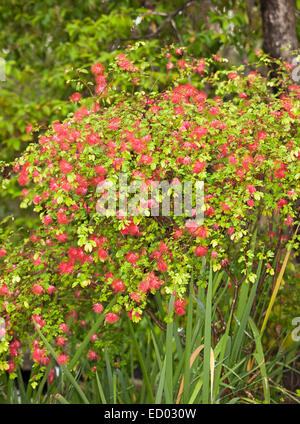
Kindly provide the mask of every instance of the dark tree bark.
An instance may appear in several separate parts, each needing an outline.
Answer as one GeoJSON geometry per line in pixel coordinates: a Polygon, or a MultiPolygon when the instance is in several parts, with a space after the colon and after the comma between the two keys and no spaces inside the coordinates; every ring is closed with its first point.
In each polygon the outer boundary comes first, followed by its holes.
{"type": "Polygon", "coordinates": [[[263,29],[264,42],[263,47],[264,51],[274,58],[278,58],[282,57],[285,61],[291,62],[293,56],[290,51],[298,49],[298,42],[296,30],[295,5],[293,0],[260,0],[263,29]],[[285,51],[283,48],[287,46],[289,45],[289,51],[285,51]]]}
{"type": "Polygon", "coordinates": [[[142,3],[142,7],[146,8],[147,9],[152,9],[154,8],[153,1],[154,0],[143,0],[142,3]]]}

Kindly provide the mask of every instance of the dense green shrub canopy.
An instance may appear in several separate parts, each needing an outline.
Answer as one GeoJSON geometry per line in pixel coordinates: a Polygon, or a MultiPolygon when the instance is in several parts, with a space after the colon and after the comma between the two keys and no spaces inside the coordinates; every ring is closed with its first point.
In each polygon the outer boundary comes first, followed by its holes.
{"type": "MultiPolygon", "coordinates": [[[[272,262],[279,240],[285,245],[292,237],[297,211],[295,203],[299,195],[298,181],[299,131],[297,124],[300,89],[289,80],[288,70],[280,70],[280,86],[276,78],[268,79],[256,71],[247,71],[243,68],[225,70],[222,58],[195,60],[182,57],[182,50],[167,53],[167,71],[174,76],[172,86],[165,92],[141,90],[140,83],[147,75],[146,64],[133,64],[127,56],[120,54],[107,72],[98,62],[91,68],[96,80],[94,97],[82,100],[76,92],[71,100],[80,103],[77,111],[63,122],[57,122],[15,162],[14,170],[22,189],[22,208],[33,205],[41,220],[41,226],[27,238],[16,243],[17,235],[2,241],[0,264],[0,290],[1,314],[6,320],[7,336],[0,343],[3,354],[2,370],[7,368],[6,357],[11,356],[10,371],[20,356],[20,342],[26,341],[31,346],[34,360],[42,365],[47,363],[47,352],[37,343],[33,320],[50,340],[54,337],[63,364],[66,341],[70,332],[81,332],[90,325],[96,314],[105,313],[104,332],[126,312],[134,322],[138,322],[149,301],[158,290],[167,300],[172,293],[176,295],[175,312],[182,316],[185,312],[185,296],[190,275],[199,271],[204,260],[210,262],[214,270],[225,269],[232,281],[243,279],[250,284],[254,281],[258,259],[272,262]],[[176,216],[172,208],[169,216],[122,216],[120,210],[117,216],[102,216],[97,211],[97,203],[106,193],[96,188],[109,181],[118,185],[119,173],[127,173],[128,182],[139,181],[147,188],[155,181],[162,182],[204,181],[204,223],[192,227],[187,225],[187,216],[176,216]],[[114,83],[115,78],[127,78],[133,89],[120,93],[114,83]]],[[[199,288],[204,290],[208,278],[203,274],[198,281],[199,288]]],[[[107,341],[108,335],[97,341],[99,348],[107,341]]],[[[271,274],[275,271],[268,264],[266,272],[271,274]]]]}

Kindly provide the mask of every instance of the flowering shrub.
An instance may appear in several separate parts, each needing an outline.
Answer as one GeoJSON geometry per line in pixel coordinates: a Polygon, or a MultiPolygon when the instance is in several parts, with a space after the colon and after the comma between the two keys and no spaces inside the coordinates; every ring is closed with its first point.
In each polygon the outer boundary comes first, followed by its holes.
{"type": "MultiPolygon", "coordinates": [[[[221,58],[194,60],[184,59],[181,52],[167,52],[167,72],[173,73],[174,84],[164,92],[144,92],[139,84],[146,76],[146,64],[134,64],[127,55],[119,55],[108,74],[99,62],[91,68],[96,81],[94,98],[82,99],[78,92],[73,95],[70,101],[81,102],[77,111],[63,122],[57,122],[15,162],[14,170],[22,190],[22,209],[32,205],[35,212],[40,214],[41,226],[28,237],[16,243],[17,235],[2,241],[0,252],[1,275],[0,290],[1,314],[6,320],[7,336],[0,342],[3,357],[2,370],[14,371],[15,365],[21,358],[21,343],[25,341],[30,346],[33,360],[43,366],[50,362],[49,353],[35,331],[34,322],[48,339],[54,341],[60,364],[68,364],[67,344],[71,334],[83,334],[99,314],[104,314],[105,320],[100,337],[93,335],[87,357],[93,365],[99,358],[99,350],[113,340],[111,326],[118,328],[122,315],[126,313],[133,322],[138,322],[157,291],[168,301],[171,294],[175,295],[175,314],[185,315],[187,286],[192,272],[199,275],[198,285],[203,291],[208,277],[200,274],[203,261],[210,262],[215,271],[223,269],[228,273],[232,285],[237,288],[241,279],[250,285],[255,279],[258,260],[271,262],[278,249],[291,240],[297,216],[299,140],[298,119],[300,88],[290,82],[288,70],[281,69],[280,81],[262,76],[258,71],[246,72],[244,67],[226,70],[221,58]],[[169,216],[136,215],[128,216],[119,210],[115,216],[103,216],[97,212],[97,203],[108,192],[96,188],[110,181],[118,185],[119,173],[127,173],[128,183],[136,181],[149,188],[154,181],[167,181],[175,186],[181,181],[204,181],[204,223],[189,225],[187,215],[177,216],[172,209],[169,216]],[[132,81],[132,92],[120,93],[114,85],[115,75],[132,81]]],[[[265,269],[268,274],[276,272],[270,265],[265,269]]]]}

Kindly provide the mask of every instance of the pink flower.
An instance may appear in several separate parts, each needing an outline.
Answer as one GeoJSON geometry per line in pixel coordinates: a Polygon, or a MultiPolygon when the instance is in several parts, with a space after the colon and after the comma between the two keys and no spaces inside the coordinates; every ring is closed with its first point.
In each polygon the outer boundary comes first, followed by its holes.
{"type": "Polygon", "coordinates": [[[56,289],[56,287],[52,285],[50,286],[49,287],[47,291],[47,293],[51,295],[52,293],[53,295],[53,293],[56,289]]]}
{"type": "Polygon", "coordinates": [[[68,361],[69,360],[68,355],[61,353],[60,353],[57,358],[57,363],[60,365],[66,365],[68,361]]]}
{"type": "Polygon", "coordinates": [[[40,363],[42,358],[45,354],[45,349],[37,347],[33,350],[32,357],[36,362],[40,363]]]}
{"type": "Polygon", "coordinates": [[[47,215],[45,215],[42,219],[44,225],[46,226],[52,223],[53,220],[51,216],[47,215]]]}
{"type": "Polygon", "coordinates": [[[291,199],[294,194],[295,194],[295,190],[289,190],[291,191],[287,191],[288,196],[289,196],[291,199]]]}
{"type": "Polygon", "coordinates": [[[185,299],[176,299],[174,303],[175,314],[176,313],[178,315],[184,315],[186,312],[184,308],[186,306],[186,302],[185,299]]]}
{"type": "Polygon", "coordinates": [[[235,229],[233,227],[229,227],[231,228],[228,228],[227,233],[228,231],[229,236],[233,235],[235,233],[235,229]]]}
{"type": "Polygon", "coordinates": [[[158,271],[162,272],[166,272],[167,270],[167,266],[166,262],[161,259],[160,259],[157,266],[158,271]]]}
{"type": "Polygon", "coordinates": [[[211,255],[212,259],[216,259],[218,256],[218,254],[214,249],[211,253],[211,255]]]}
{"type": "Polygon", "coordinates": [[[204,257],[207,254],[208,250],[206,247],[202,246],[197,246],[195,250],[195,255],[200,257],[204,257]]]}
{"type": "MultiPolygon", "coordinates": [[[[134,293],[130,293],[129,297],[130,295],[130,297],[133,301],[138,302],[141,300],[141,295],[136,292],[132,292],[134,293]]],[[[142,291],[146,291],[145,292],[148,290],[142,290],[141,285],[143,283],[140,283],[140,287],[138,288],[142,291]]]]}
{"type": "Polygon", "coordinates": [[[102,248],[101,247],[98,251],[98,256],[100,260],[104,261],[108,256],[107,252],[102,248]]]}
{"type": "Polygon", "coordinates": [[[62,324],[59,325],[59,327],[63,333],[66,333],[67,332],[69,328],[67,324],[62,323],[62,324]]]}
{"type": "Polygon", "coordinates": [[[70,100],[74,102],[78,102],[81,98],[81,94],[77,92],[73,93],[69,98],[70,100]]]}
{"type": "Polygon", "coordinates": [[[68,262],[61,262],[58,267],[59,269],[60,275],[67,274],[71,274],[73,272],[74,266],[74,265],[68,262]]]}
{"type": "Polygon", "coordinates": [[[124,284],[121,280],[117,279],[118,280],[114,280],[111,284],[112,287],[115,292],[123,292],[126,288],[124,284]]]}
{"type": "Polygon", "coordinates": [[[99,356],[94,350],[90,349],[88,352],[88,358],[91,360],[96,360],[100,357],[99,356]]]}
{"type": "Polygon", "coordinates": [[[104,69],[103,65],[101,63],[97,62],[92,65],[91,70],[94,75],[98,75],[103,73],[104,69]]]}
{"type": "Polygon", "coordinates": [[[63,346],[66,342],[65,338],[62,336],[58,336],[56,339],[56,344],[59,346],[63,346]]]}
{"type": "Polygon", "coordinates": [[[254,185],[249,185],[248,184],[247,189],[251,195],[252,194],[257,191],[256,190],[256,189],[254,185]]]}
{"type": "Polygon", "coordinates": [[[136,253],[132,252],[129,252],[126,256],[126,261],[132,264],[135,264],[139,257],[136,253]]]}
{"type": "Polygon", "coordinates": [[[103,304],[97,303],[93,305],[93,309],[95,313],[99,314],[103,312],[104,309],[102,305],[103,304]]]}
{"type": "Polygon", "coordinates": [[[106,314],[105,315],[105,320],[110,323],[113,323],[118,321],[119,320],[119,316],[113,313],[108,313],[106,314]]]}
{"type": "Polygon", "coordinates": [[[204,226],[200,226],[195,232],[196,236],[200,238],[204,238],[203,239],[207,238],[208,234],[207,228],[204,226]]]}
{"type": "Polygon", "coordinates": [[[267,134],[263,131],[259,131],[258,134],[258,136],[257,136],[259,140],[262,139],[260,140],[265,140],[267,136],[267,134]]]}
{"type": "Polygon", "coordinates": [[[36,259],[33,258],[33,262],[35,266],[39,266],[40,265],[42,261],[41,260],[41,256],[40,253],[36,259]]]}
{"type": "Polygon", "coordinates": [[[178,315],[184,315],[186,312],[184,308],[180,307],[179,307],[175,309],[175,313],[178,315]]]}
{"type": "Polygon", "coordinates": [[[172,69],[174,66],[172,62],[168,62],[166,67],[168,71],[169,70],[172,69]]]}
{"type": "Polygon", "coordinates": [[[37,195],[33,197],[33,202],[34,204],[38,204],[42,201],[42,197],[38,195],[37,195]]]}
{"type": "Polygon", "coordinates": [[[63,234],[55,234],[55,236],[59,242],[64,242],[68,240],[68,235],[65,233],[61,233],[63,234]]]}
{"type": "Polygon", "coordinates": [[[34,314],[35,315],[31,315],[33,316],[31,317],[34,322],[35,320],[35,322],[37,326],[37,327],[41,329],[46,323],[46,322],[40,315],[34,314]]]}
{"type": "Polygon", "coordinates": [[[198,173],[202,172],[205,168],[206,167],[206,163],[207,162],[203,161],[197,160],[199,161],[196,161],[193,167],[193,172],[198,174],[198,173]]]}
{"type": "Polygon", "coordinates": [[[51,368],[50,373],[49,371],[48,382],[50,384],[54,381],[55,377],[55,372],[54,368],[51,368]]]}
{"type": "Polygon", "coordinates": [[[94,342],[98,339],[98,335],[96,334],[92,334],[90,338],[91,341],[94,342]]]}
{"type": "Polygon", "coordinates": [[[229,72],[228,79],[234,79],[239,75],[235,72],[231,72],[230,74],[229,72]]]}
{"type": "Polygon", "coordinates": [[[64,174],[66,174],[72,172],[73,168],[73,166],[65,160],[61,160],[59,164],[61,172],[64,174]]]}
{"type": "Polygon", "coordinates": [[[57,215],[57,220],[59,224],[65,225],[69,223],[69,221],[67,217],[63,212],[59,212],[57,215]]]}
{"type": "Polygon", "coordinates": [[[221,262],[222,267],[226,267],[228,264],[229,263],[228,258],[224,258],[221,262]]]}
{"type": "Polygon", "coordinates": [[[6,284],[2,284],[0,288],[0,295],[4,295],[8,294],[9,290],[7,285],[6,284]]]}
{"type": "Polygon", "coordinates": [[[285,221],[284,222],[287,226],[291,226],[294,220],[293,219],[291,215],[288,215],[285,221]]]}
{"type": "Polygon", "coordinates": [[[117,56],[116,60],[119,67],[124,69],[128,71],[131,71],[132,69],[132,65],[129,59],[122,53],[117,56]]]}
{"type": "Polygon", "coordinates": [[[237,158],[233,155],[232,155],[228,157],[228,160],[231,165],[236,165],[237,163],[237,158]]]}
{"type": "Polygon", "coordinates": [[[43,293],[44,289],[42,285],[38,284],[34,284],[33,286],[33,290],[34,294],[41,295],[43,293]]]}
{"type": "Polygon", "coordinates": [[[10,360],[9,362],[8,360],[8,363],[9,367],[7,371],[9,372],[7,373],[12,373],[15,369],[15,364],[14,362],[10,360]]]}

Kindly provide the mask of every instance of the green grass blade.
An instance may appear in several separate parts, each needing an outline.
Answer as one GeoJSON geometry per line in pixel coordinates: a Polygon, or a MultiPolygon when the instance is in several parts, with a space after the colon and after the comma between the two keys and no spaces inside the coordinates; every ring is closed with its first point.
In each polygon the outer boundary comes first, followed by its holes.
{"type": "Polygon", "coordinates": [[[99,396],[102,402],[102,404],[107,404],[107,403],[102,386],[98,375],[98,372],[96,372],[96,381],[99,394],[99,396]]]}
{"type": "Polygon", "coordinates": [[[113,375],[109,357],[107,349],[106,348],[104,349],[105,353],[106,371],[108,384],[109,394],[109,401],[112,402],[113,396],[113,375]]]}
{"type": "Polygon", "coordinates": [[[25,387],[23,379],[21,372],[20,367],[18,367],[17,372],[18,383],[20,395],[21,401],[22,404],[26,404],[30,403],[26,395],[25,387]]]}
{"type": "MultiPolygon", "coordinates": [[[[103,321],[105,317],[104,312],[97,317],[97,318],[89,331],[73,357],[70,361],[70,362],[67,369],[72,370],[74,366],[75,366],[77,362],[82,356],[84,350],[90,341],[90,338],[92,334],[96,333],[99,327],[103,321]]],[[[105,309],[110,310],[112,306],[115,303],[116,299],[115,297],[108,305],[105,309]]]]}
{"type": "MultiPolygon", "coordinates": [[[[62,371],[66,376],[72,385],[73,385],[77,392],[80,397],[85,404],[89,404],[89,402],[86,396],[75,379],[66,366],[62,365],[60,365],[60,367],[62,371]]],[[[50,344],[41,332],[39,328],[36,324],[34,321],[34,323],[35,327],[39,335],[45,344],[47,348],[50,352],[54,359],[57,361],[57,356],[54,350],[50,344]]]]}
{"type": "Polygon", "coordinates": [[[151,332],[152,340],[155,351],[156,356],[155,356],[160,370],[161,369],[162,369],[163,364],[161,358],[160,352],[157,344],[156,337],[155,337],[153,329],[151,329],[151,332]]]}
{"type": "Polygon", "coordinates": [[[219,386],[221,374],[223,366],[223,363],[227,345],[229,338],[230,325],[232,316],[232,312],[231,310],[227,323],[226,329],[224,334],[217,345],[215,350],[216,354],[216,358],[218,355],[218,350],[220,349],[219,363],[217,367],[216,368],[214,386],[214,402],[216,398],[219,391],[219,386]]]}
{"type": "Polygon", "coordinates": [[[269,404],[270,404],[270,393],[267,373],[264,355],[263,349],[261,341],[259,332],[254,322],[250,316],[249,319],[249,323],[251,327],[254,337],[256,345],[256,352],[254,356],[259,366],[261,372],[263,385],[264,397],[265,398],[264,403],[269,404]]]}
{"type": "Polygon", "coordinates": [[[132,339],[141,368],[145,381],[145,382],[147,389],[150,402],[150,403],[154,404],[155,402],[153,395],[152,388],[148,374],[145,365],[139,346],[137,342],[134,330],[131,322],[128,317],[129,328],[132,339]]]}
{"type": "Polygon", "coordinates": [[[47,368],[42,380],[39,385],[36,397],[38,403],[40,403],[40,401],[42,393],[43,388],[46,382],[49,375],[50,370],[53,365],[53,361],[52,359],[47,367],[47,368]]]}
{"type": "Polygon", "coordinates": [[[204,377],[200,376],[198,382],[197,382],[193,392],[189,400],[188,399],[188,404],[193,404],[195,401],[203,385],[203,378],[204,377]]]}
{"type": "Polygon", "coordinates": [[[213,282],[212,269],[212,265],[210,265],[209,279],[208,284],[206,303],[205,321],[204,338],[204,349],[203,372],[203,387],[202,398],[203,404],[209,404],[210,382],[210,365],[211,343],[211,325],[212,319],[211,315],[212,305],[212,290],[213,282]]]}
{"type": "Polygon", "coordinates": [[[129,394],[129,388],[130,384],[128,380],[128,376],[126,374],[126,381],[123,374],[120,369],[116,369],[116,374],[118,375],[120,383],[122,388],[119,398],[120,400],[120,395],[124,396],[126,405],[131,403],[131,400],[129,394]]]}
{"type": "Polygon", "coordinates": [[[116,373],[113,373],[113,404],[116,405],[117,403],[117,377],[116,373]]]}
{"type": "Polygon", "coordinates": [[[187,317],[187,325],[186,334],[185,349],[184,356],[185,354],[184,367],[184,381],[183,400],[184,404],[188,402],[190,389],[190,371],[191,373],[190,364],[190,360],[192,349],[192,329],[193,307],[193,278],[191,278],[189,289],[189,299],[187,317]]]}
{"type": "Polygon", "coordinates": [[[55,394],[55,399],[58,400],[59,403],[64,404],[69,404],[71,403],[67,401],[61,394],[57,394],[56,396],[55,394]]]}
{"type": "Polygon", "coordinates": [[[160,372],[160,377],[157,391],[155,399],[155,404],[161,404],[162,400],[163,389],[165,384],[165,380],[166,362],[166,357],[165,357],[162,368],[160,372]]]}
{"type": "Polygon", "coordinates": [[[260,277],[262,266],[263,261],[260,261],[258,267],[257,273],[257,277],[250,291],[250,295],[249,296],[246,304],[245,304],[241,321],[239,327],[235,333],[235,338],[234,336],[231,358],[231,365],[237,362],[238,357],[242,350],[241,347],[243,342],[245,331],[247,325],[248,319],[250,315],[257,287],[260,277]]]}
{"type": "Polygon", "coordinates": [[[166,370],[165,387],[165,391],[166,403],[171,404],[173,403],[173,342],[172,344],[173,338],[173,313],[175,297],[172,294],[169,304],[169,311],[168,309],[169,321],[167,325],[166,340],[166,370]]]}

